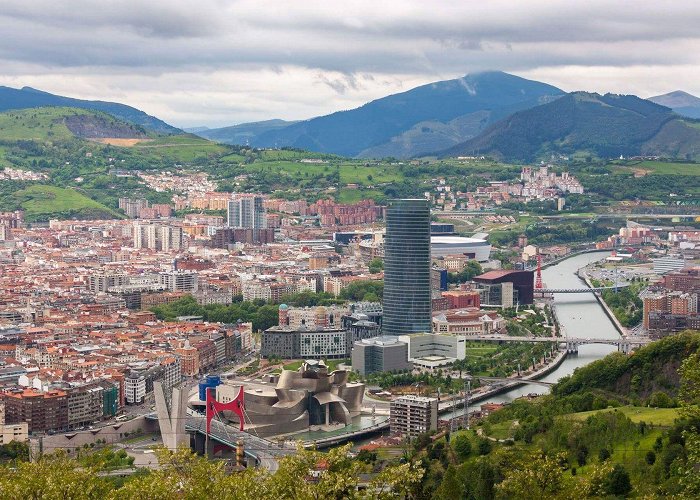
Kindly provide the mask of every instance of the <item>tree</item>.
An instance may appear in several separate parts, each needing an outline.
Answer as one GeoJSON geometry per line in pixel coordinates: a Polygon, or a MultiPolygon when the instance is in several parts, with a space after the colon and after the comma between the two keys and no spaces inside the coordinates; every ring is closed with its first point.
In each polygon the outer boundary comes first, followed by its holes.
{"type": "Polygon", "coordinates": [[[382,259],[378,257],[375,257],[370,261],[368,266],[369,268],[369,272],[374,274],[379,272],[383,270],[384,268],[384,264],[382,259]]]}
{"type": "Polygon", "coordinates": [[[452,446],[454,450],[457,455],[462,461],[467,459],[471,453],[471,442],[469,438],[464,434],[460,434],[452,440],[452,446]]]}
{"type": "Polygon", "coordinates": [[[587,461],[587,459],[589,452],[588,448],[584,445],[580,445],[578,449],[576,454],[577,462],[580,466],[585,466],[587,461]]]}
{"type": "Polygon", "coordinates": [[[621,464],[616,464],[608,476],[605,483],[605,491],[611,495],[620,496],[626,496],[631,492],[632,487],[629,474],[621,464]]]}
{"type": "Polygon", "coordinates": [[[424,474],[424,470],[420,465],[413,463],[408,463],[395,466],[387,467],[370,482],[370,491],[377,492],[371,497],[383,500],[388,500],[398,498],[411,498],[418,487],[424,474]]]}
{"type": "Polygon", "coordinates": [[[347,300],[358,301],[363,300],[368,293],[373,293],[380,298],[383,296],[383,281],[363,280],[361,281],[356,281],[352,282],[340,292],[340,298],[347,300]]]}
{"type": "Polygon", "coordinates": [[[483,270],[480,264],[475,260],[469,260],[466,264],[464,268],[458,273],[448,273],[448,283],[462,283],[467,282],[472,280],[474,276],[482,274],[483,270]]]}
{"type": "MultiPolygon", "coordinates": [[[[700,497],[700,476],[697,472],[697,468],[700,463],[700,409],[698,405],[700,401],[700,353],[696,352],[684,360],[679,371],[681,376],[681,388],[680,392],[681,406],[681,414],[693,424],[684,433],[686,460],[680,463],[679,469],[680,481],[684,493],[689,497],[700,497]]],[[[667,452],[672,448],[679,445],[673,444],[668,447],[667,452]]],[[[680,456],[679,452],[675,453],[680,456]]]]}
{"type": "Polygon", "coordinates": [[[656,461],[656,455],[653,450],[649,450],[646,454],[645,456],[645,460],[648,465],[653,465],[656,461]]]}
{"type": "Polygon", "coordinates": [[[609,459],[611,455],[610,451],[606,448],[601,448],[599,451],[598,457],[601,462],[603,462],[609,459]]]}
{"type": "Polygon", "coordinates": [[[562,454],[554,456],[544,456],[540,454],[535,454],[527,456],[513,467],[506,470],[504,480],[496,487],[499,498],[509,499],[514,498],[525,500],[539,500],[543,498],[551,498],[560,493],[563,489],[562,469],[560,463],[566,457],[562,454]]]}
{"type": "Polygon", "coordinates": [[[93,469],[79,467],[77,462],[69,458],[65,452],[60,451],[55,454],[44,456],[33,462],[18,462],[14,472],[5,471],[0,474],[0,498],[24,498],[29,499],[52,498],[90,499],[100,499],[105,498],[109,491],[109,484],[97,477],[93,469]]]}
{"type": "Polygon", "coordinates": [[[453,465],[449,465],[433,497],[440,500],[451,500],[461,498],[464,487],[462,482],[458,476],[455,468],[453,465]]]}
{"type": "Polygon", "coordinates": [[[491,452],[492,446],[490,440],[489,440],[485,438],[482,438],[478,440],[477,448],[479,455],[487,455],[491,452]]]}
{"type": "Polygon", "coordinates": [[[4,445],[0,445],[0,462],[16,460],[29,461],[29,444],[17,441],[11,441],[4,445]]]}

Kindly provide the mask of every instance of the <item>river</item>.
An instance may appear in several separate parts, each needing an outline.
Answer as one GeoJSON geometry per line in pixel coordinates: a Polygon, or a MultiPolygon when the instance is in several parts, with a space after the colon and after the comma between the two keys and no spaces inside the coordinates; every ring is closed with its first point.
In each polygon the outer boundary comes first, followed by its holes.
{"type": "MultiPolygon", "coordinates": [[[[619,333],[592,293],[584,294],[554,294],[554,304],[559,322],[568,336],[582,338],[594,337],[599,338],[619,338],[619,333]]],[[[544,285],[548,288],[577,288],[586,286],[576,275],[577,269],[607,257],[607,252],[594,252],[572,257],[543,270],[542,275],[544,285]]],[[[540,379],[549,382],[555,382],[561,378],[572,373],[574,369],[601,358],[616,350],[615,346],[593,344],[580,346],[578,355],[569,355],[557,369],[540,379]]],[[[524,385],[489,399],[490,402],[507,402],[530,393],[542,394],[548,392],[548,387],[536,385],[524,385]]]]}

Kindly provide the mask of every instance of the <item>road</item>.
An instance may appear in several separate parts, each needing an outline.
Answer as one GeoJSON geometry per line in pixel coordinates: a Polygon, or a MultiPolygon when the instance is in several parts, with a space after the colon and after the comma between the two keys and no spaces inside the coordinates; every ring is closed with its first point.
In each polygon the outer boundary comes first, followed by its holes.
{"type": "MultiPolygon", "coordinates": [[[[213,419],[212,421],[210,437],[228,446],[235,447],[239,441],[243,442],[244,448],[247,454],[254,457],[258,460],[260,466],[274,473],[279,467],[278,460],[283,457],[291,454],[296,453],[296,448],[290,446],[285,443],[280,446],[261,438],[248,433],[240,431],[234,427],[213,419]]],[[[186,428],[205,434],[206,425],[204,417],[190,414],[187,419],[186,428]]]]}

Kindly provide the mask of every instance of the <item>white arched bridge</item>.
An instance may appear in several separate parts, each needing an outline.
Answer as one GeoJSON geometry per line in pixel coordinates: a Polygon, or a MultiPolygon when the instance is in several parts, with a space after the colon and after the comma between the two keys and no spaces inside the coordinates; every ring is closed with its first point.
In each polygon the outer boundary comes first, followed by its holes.
{"type": "Polygon", "coordinates": [[[524,378],[514,377],[507,378],[499,377],[473,376],[472,375],[471,379],[486,382],[492,385],[495,384],[504,384],[514,382],[525,384],[539,385],[549,387],[550,387],[556,384],[553,382],[548,382],[540,380],[524,378]]]}
{"type": "Polygon", "coordinates": [[[626,353],[652,342],[652,338],[639,336],[615,338],[598,338],[592,337],[584,338],[562,337],[545,337],[523,336],[495,335],[476,335],[474,336],[467,336],[467,340],[486,342],[516,342],[539,343],[554,343],[564,345],[565,343],[567,352],[573,354],[578,353],[579,346],[590,344],[603,344],[616,346],[620,352],[626,353]]]}
{"type": "Polygon", "coordinates": [[[559,293],[571,294],[572,293],[590,293],[601,292],[607,290],[611,290],[616,291],[619,289],[624,288],[629,286],[629,283],[621,283],[621,284],[614,286],[593,287],[577,288],[535,288],[534,291],[535,294],[542,293],[542,294],[559,293]]]}

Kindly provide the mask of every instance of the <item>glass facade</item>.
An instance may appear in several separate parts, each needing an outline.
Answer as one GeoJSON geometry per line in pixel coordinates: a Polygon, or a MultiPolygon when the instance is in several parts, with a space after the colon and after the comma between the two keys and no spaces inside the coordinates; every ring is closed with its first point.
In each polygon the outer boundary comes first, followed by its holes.
{"type": "Polygon", "coordinates": [[[394,200],[387,209],[385,245],[385,279],[384,286],[382,331],[383,335],[399,335],[420,332],[426,333],[431,332],[431,272],[430,249],[430,208],[428,200],[422,199],[394,200]]]}

